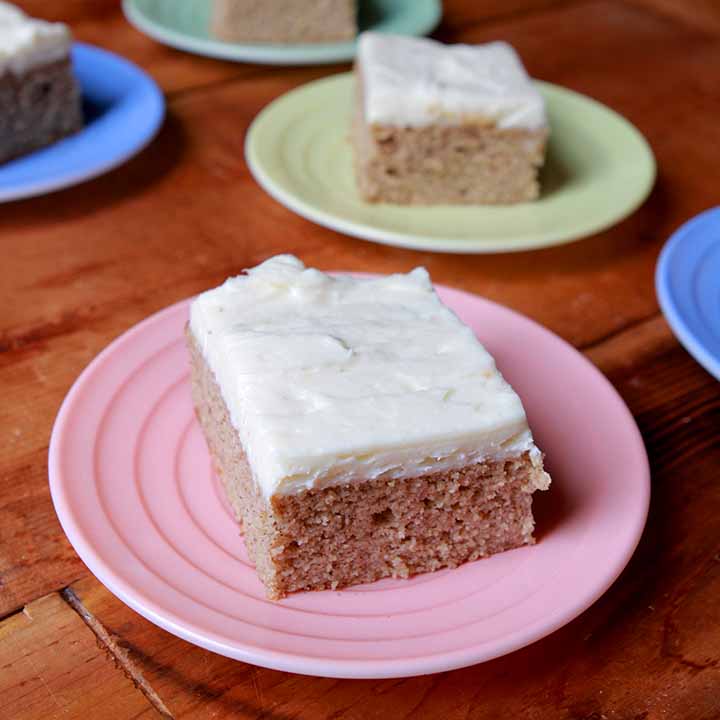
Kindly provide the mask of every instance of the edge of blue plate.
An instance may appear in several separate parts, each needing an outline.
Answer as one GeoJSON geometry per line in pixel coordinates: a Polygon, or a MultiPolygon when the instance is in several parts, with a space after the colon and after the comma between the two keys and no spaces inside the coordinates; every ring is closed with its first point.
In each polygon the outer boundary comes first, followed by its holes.
{"type": "Polygon", "coordinates": [[[717,379],[720,380],[720,356],[716,356],[696,334],[691,323],[683,313],[682,307],[675,296],[671,284],[671,276],[675,255],[687,238],[699,233],[704,234],[710,229],[715,231],[720,237],[720,206],[704,211],[687,221],[672,234],[662,249],[656,266],[655,277],[656,292],[660,307],[672,330],[679,341],[698,363],[717,379]]]}

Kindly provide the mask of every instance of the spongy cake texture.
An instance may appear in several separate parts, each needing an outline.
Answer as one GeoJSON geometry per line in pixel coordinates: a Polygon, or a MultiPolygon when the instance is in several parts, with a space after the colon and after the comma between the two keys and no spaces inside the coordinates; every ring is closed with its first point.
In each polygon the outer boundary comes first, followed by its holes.
{"type": "Polygon", "coordinates": [[[283,43],[339,42],[353,39],[356,32],[356,16],[355,0],[214,0],[212,4],[212,32],[219,39],[230,42],[283,43]]]}
{"type": "Polygon", "coordinates": [[[243,526],[247,548],[270,598],[278,599],[296,591],[338,588],[392,576],[402,577],[452,566],[533,542],[532,492],[547,488],[549,481],[539,456],[524,452],[514,457],[473,463],[462,468],[400,479],[377,479],[308,490],[294,494],[263,497],[254,481],[238,433],[233,426],[219,388],[191,333],[187,333],[192,373],[192,393],[197,415],[205,435],[214,463],[236,515],[243,526]]]}
{"type": "Polygon", "coordinates": [[[69,60],[59,60],[43,66],[34,67],[19,75],[9,72],[0,75],[0,106],[3,110],[0,114],[0,163],[33,151],[56,141],[79,130],[82,125],[82,118],[80,94],[69,60]]]}

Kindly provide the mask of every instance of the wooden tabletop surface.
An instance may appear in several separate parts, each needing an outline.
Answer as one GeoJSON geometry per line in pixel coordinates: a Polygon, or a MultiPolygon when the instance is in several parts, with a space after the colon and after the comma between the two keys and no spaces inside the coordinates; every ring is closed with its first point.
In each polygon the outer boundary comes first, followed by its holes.
{"type": "Polygon", "coordinates": [[[348,67],[271,68],[222,62],[173,51],[143,36],[124,22],[117,0],[28,0],[18,3],[35,15],[70,22],[78,38],[127,56],[154,76],[167,97],[168,117],[158,138],[140,156],[98,180],[41,198],[3,205],[0,211],[0,389],[0,716],[1,720],[125,718],[483,718],[663,719],[714,720],[720,715],[720,386],[677,343],[659,312],[653,285],[654,265],[663,242],[685,219],[717,203],[720,160],[720,3],[707,0],[445,0],[445,18],[435,37],[449,42],[505,39],[518,47],[532,75],[587,93],[621,112],[640,128],[656,152],[660,177],[650,199],[631,218],[603,233],[571,245],[527,253],[487,256],[455,256],[394,249],[345,237],[297,217],[266,195],[252,180],[242,156],[244,132],[264,104],[295,86],[348,67]],[[90,574],[64,537],[51,504],[47,478],[48,441],[55,413],[78,373],[112,339],[157,309],[207,288],[277,252],[292,252],[319,268],[391,272],[425,264],[435,280],[478,293],[530,315],[575,345],[605,372],[629,405],[643,433],[651,461],[653,494],[648,524],[637,552],[619,580],[584,614],[546,639],[503,658],[458,671],[401,680],[349,681],[310,678],[257,668],[201,650],[155,627],[118,601],[90,574]]]}

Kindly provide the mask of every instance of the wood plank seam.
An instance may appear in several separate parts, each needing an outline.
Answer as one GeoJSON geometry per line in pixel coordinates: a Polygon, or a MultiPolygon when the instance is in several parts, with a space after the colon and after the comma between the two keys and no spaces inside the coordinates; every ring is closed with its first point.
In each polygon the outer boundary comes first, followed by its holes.
{"type": "Polygon", "coordinates": [[[638,365],[663,355],[679,345],[662,313],[659,312],[641,321],[634,323],[620,331],[612,334],[598,343],[593,343],[581,349],[582,353],[606,375],[611,376],[620,371],[628,372],[638,365]]]}
{"type": "MultiPolygon", "coordinates": [[[[27,605],[18,607],[12,609],[5,613],[0,616],[0,624],[7,620],[16,615],[22,613],[29,614],[25,611],[27,611],[27,605]]],[[[32,599],[39,599],[39,597],[32,599]]]]}
{"type": "Polygon", "coordinates": [[[580,345],[575,348],[582,353],[588,353],[614,340],[620,336],[624,335],[644,326],[651,321],[661,316],[661,312],[657,311],[649,315],[633,320],[605,335],[580,345]]]}
{"type": "Polygon", "coordinates": [[[145,696],[162,717],[168,720],[175,720],[173,716],[160,697],[145,678],[142,672],[135,664],[127,651],[117,643],[113,637],[96,617],[85,607],[80,599],[69,586],[60,590],[60,596],[80,617],[87,626],[94,634],[99,642],[133,683],[145,696]]]}

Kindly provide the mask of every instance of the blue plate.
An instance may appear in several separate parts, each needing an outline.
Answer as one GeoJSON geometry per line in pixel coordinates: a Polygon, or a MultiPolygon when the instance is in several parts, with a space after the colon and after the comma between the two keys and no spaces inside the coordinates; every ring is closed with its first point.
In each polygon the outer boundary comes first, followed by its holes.
{"type": "Polygon", "coordinates": [[[74,69],[82,90],[85,120],[85,127],[78,133],[51,145],[0,166],[0,202],[40,195],[79,183],[104,173],[120,165],[144,148],[156,134],[164,118],[164,98],[154,81],[135,65],[116,55],[93,46],[77,43],[72,50],[74,69]]]}
{"type": "Polygon", "coordinates": [[[709,372],[720,380],[720,207],[703,212],[689,221],[673,234],[661,252],[656,271],[656,288],[660,305],[677,338],[694,358],[709,372]]]}

